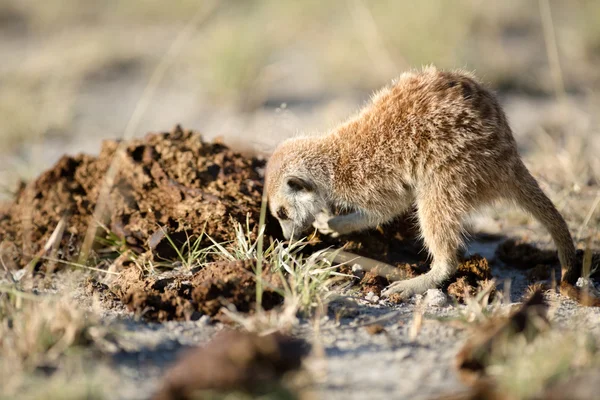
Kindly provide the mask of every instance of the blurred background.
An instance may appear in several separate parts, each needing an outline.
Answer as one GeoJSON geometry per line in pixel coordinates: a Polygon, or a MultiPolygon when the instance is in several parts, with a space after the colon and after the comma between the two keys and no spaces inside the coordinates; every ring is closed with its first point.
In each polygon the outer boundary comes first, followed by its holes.
{"type": "Polygon", "coordinates": [[[540,178],[569,191],[596,184],[600,169],[599,91],[600,81],[600,0],[504,0],[493,1],[471,0],[434,1],[390,0],[302,0],[182,0],[171,2],[161,0],[0,0],[0,182],[4,196],[9,195],[18,179],[31,179],[65,153],[97,152],[103,139],[121,137],[152,75],[174,41],[194,15],[200,15],[193,31],[176,54],[169,54],[169,64],[133,133],[139,136],[151,131],[168,130],[177,123],[204,133],[207,138],[222,137],[236,148],[268,153],[276,142],[297,132],[314,132],[328,129],[363,105],[373,91],[403,72],[426,64],[471,70],[499,94],[526,158],[540,178]]]}

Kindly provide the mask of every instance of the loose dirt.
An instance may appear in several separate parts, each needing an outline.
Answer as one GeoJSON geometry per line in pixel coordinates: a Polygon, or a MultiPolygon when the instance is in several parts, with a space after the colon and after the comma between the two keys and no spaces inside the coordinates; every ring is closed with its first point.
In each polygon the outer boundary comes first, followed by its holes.
{"type": "MultiPolygon", "coordinates": [[[[168,239],[181,247],[188,239],[195,240],[204,230],[217,242],[232,240],[235,234],[229,223],[230,218],[245,223],[247,216],[251,227],[257,226],[262,188],[260,169],[264,167],[264,159],[244,157],[221,144],[204,142],[200,134],[177,127],[172,132],[148,135],[142,139],[133,140],[127,145],[111,189],[107,195],[108,212],[103,221],[106,229],[98,233],[100,239],[121,239],[120,245],[138,254],[146,254],[148,262],[175,259],[177,255],[168,239]]],[[[29,184],[22,184],[13,203],[2,208],[0,216],[0,235],[22,252],[19,264],[23,266],[43,250],[60,220],[66,217],[66,227],[58,246],[58,257],[64,261],[76,256],[89,225],[107,173],[119,145],[118,141],[105,141],[98,157],[86,155],[65,156],[53,167],[29,184]]],[[[212,243],[205,236],[202,245],[207,246],[212,243]]],[[[96,249],[104,243],[99,239],[96,249]]]]}
{"type": "MultiPolygon", "coordinates": [[[[195,272],[172,274],[160,278],[147,276],[136,268],[129,268],[122,273],[114,285],[109,290],[125,304],[130,311],[148,320],[157,321],[197,319],[200,315],[207,315],[226,322],[228,318],[220,312],[223,307],[234,306],[237,312],[249,312],[255,309],[256,289],[256,282],[253,270],[254,264],[250,261],[225,262],[211,262],[195,272]]],[[[264,290],[262,300],[262,307],[268,310],[282,303],[283,299],[275,290],[281,288],[279,278],[265,271],[263,278],[264,290]]]]}
{"type": "MultiPolygon", "coordinates": [[[[443,287],[446,292],[460,302],[464,301],[465,297],[469,295],[474,295],[482,287],[489,283],[492,278],[491,270],[487,259],[476,254],[467,259],[462,260],[454,277],[447,282],[443,287]]],[[[424,261],[417,264],[399,264],[397,270],[391,271],[387,269],[380,269],[376,268],[370,271],[366,272],[360,283],[362,293],[366,295],[370,292],[379,296],[384,288],[394,281],[412,278],[428,271],[430,265],[424,261]]],[[[393,301],[402,301],[393,295],[389,298],[393,301]]]]}

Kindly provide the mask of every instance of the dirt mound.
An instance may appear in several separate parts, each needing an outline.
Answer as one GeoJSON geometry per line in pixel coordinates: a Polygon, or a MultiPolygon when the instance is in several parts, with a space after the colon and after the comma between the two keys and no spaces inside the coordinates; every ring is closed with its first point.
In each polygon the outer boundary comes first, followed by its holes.
{"type": "MultiPolygon", "coordinates": [[[[229,220],[235,220],[245,225],[247,220],[256,233],[263,185],[262,172],[266,161],[258,158],[242,156],[218,142],[206,143],[198,133],[176,127],[172,132],[149,134],[144,138],[132,140],[125,147],[125,152],[107,197],[108,211],[104,224],[108,231],[100,231],[96,248],[111,247],[122,253],[128,250],[137,255],[144,254],[145,261],[177,260],[178,256],[171,243],[181,248],[186,242],[192,242],[204,232],[218,243],[236,239],[229,220]]],[[[65,219],[65,229],[56,246],[58,259],[68,260],[78,255],[83,238],[90,224],[106,174],[114,157],[120,142],[108,140],[104,142],[98,157],[87,155],[65,156],[53,167],[28,184],[22,184],[13,203],[0,206],[0,235],[5,242],[0,250],[14,259],[17,267],[22,267],[43,250],[61,219],[65,219]]],[[[312,251],[332,246],[345,248],[353,253],[373,257],[394,265],[422,260],[427,256],[422,251],[422,244],[412,239],[416,236],[414,225],[401,218],[383,227],[337,239],[316,235],[321,242],[310,247],[312,251]]],[[[267,216],[267,235],[281,238],[278,222],[267,216]]],[[[205,236],[198,247],[207,247],[213,243],[205,236]]]]}
{"type": "MultiPolygon", "coordinates": [[[[128,144],[107,198],[108,212],[104,223],[109,231],[100,234],[121,240],[121,246],[140,254],[146,253],[149,260],[173,259],[177,256],[168,238],[180,247],[186,241],[199,237],[204,230],[217,242],[232,240],[236,236],[228,223],[231,218],[244,223],[248,214],[251,227],[257,226],[262,190],[261,170],[264,166],[264,160],[244,157],[221,144],[204,142],[200,134],[177,127],[172,132],[148,135],[142,139],[133,140],[128,144]]],[[[118,141],[105,141],[98,157],[80,155],[72,157],[65,156],[52,168],[27,185],[22,185],[13,204],[3,207],[0,216],[0,236],[20,251],[18,265],[22,267],[43,249],[61,219],[66,218],[64,233],[57,246],[57,258],[70,259],[78,254],[101,191],[101,187],[119,145],[118,141]]],[[[208,238],[204,238],[202,245],[210,245],[208,238]]]]}

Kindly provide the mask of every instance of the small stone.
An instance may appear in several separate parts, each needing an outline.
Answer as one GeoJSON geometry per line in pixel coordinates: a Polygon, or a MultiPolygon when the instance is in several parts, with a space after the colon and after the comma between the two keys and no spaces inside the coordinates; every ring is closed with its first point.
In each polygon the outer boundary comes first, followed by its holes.
{"type": "Polygon", "coordinates": [[[365,272],[364,268],[360,265],[358,264],[354,264],[352,267],[352,271],[353,275],[361,279],[365,276],[365,272]]]}
{"type": "Polygon", "coordinates": [[[600,292],[592,280],[588,278],[580,277],[577,281],[575,286],[579,288],[586,289],[588,290],[590,294],[596,297],[600,297],[600,292]]]}
{"type": "Polygon", "coordinates": [[[448,299],[446,295],[439,289],[430,289],[425,293],[424,300],[424,304],[428,306],[435,307],[445,307],[448,303],[448,299]]]}
{"type": "Polygon", "coordinates": [[[26,274],[27,272],[27,268],[22,268],[13,273],[13,277],[16,281],[20,281],[26,274]]]}
{"type": "Polygon", "coordinates": [[[576,287],[582,288],[588,286],[593,286],[593,284],[590,279],[585,278],[583,277],[579,277],[576,283],[576,287]]]}
{"type": "Polygon", "coordinates": [[[376,293],[373,292],[368,292],[366,296],[365,297],[366,300],[373,303],[377,303],[379,301],[380,297],[374,294],[376,293]]]}

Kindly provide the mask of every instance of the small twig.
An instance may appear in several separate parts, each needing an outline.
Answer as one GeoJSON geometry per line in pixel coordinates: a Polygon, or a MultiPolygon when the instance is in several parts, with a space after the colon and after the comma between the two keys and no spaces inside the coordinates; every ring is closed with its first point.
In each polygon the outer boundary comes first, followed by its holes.
{"type": "Polygon", "coordinates": [[[9,270],[4,261],[1,252],[0,254],[0,263],[1,263],[6,275],[11,282],[13,283],[17,283],[17,280],[15,280],[14,276],[10,270],[9,270]]]}
{"type": "Polygon", "coordinates": [[[42,300],[42,296],[40,296],[25,292],[19,290],[13,286],[0,286],[0,293],[4,293],[11,294],[24,299],[31,300],[35,300],[37,301],[42,300]]]}

